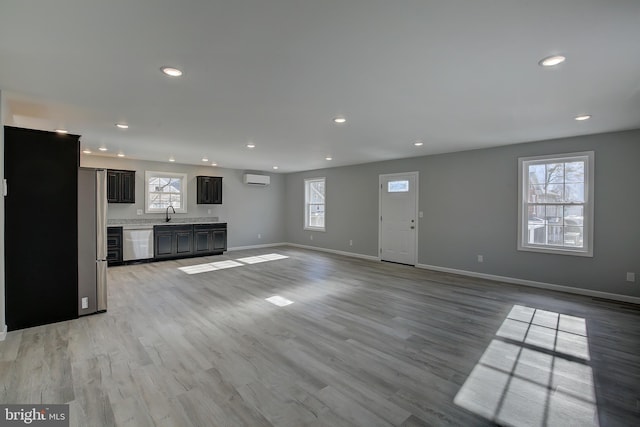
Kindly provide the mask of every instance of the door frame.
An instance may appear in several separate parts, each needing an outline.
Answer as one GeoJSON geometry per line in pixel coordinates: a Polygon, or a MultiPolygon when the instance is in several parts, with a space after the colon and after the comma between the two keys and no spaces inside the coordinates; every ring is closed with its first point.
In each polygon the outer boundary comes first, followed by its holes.
{"type": "Polygon", "coordinates": [[[418,264],[418,254],[419,218],[419,171],[412,171],[410,172],[403,172],[384,174],[379,174],[378,193],[378,203],[379,207],[378,214],[378,260],[382,262],[382,219],[381,221],[382,213],[382,201],[383,179],[387,177],[402,175],[410,175],[415,177],[415,220],[415,240],[414,255],[415,255],[413,264],[408,264],[415,266],[418,264]]]}

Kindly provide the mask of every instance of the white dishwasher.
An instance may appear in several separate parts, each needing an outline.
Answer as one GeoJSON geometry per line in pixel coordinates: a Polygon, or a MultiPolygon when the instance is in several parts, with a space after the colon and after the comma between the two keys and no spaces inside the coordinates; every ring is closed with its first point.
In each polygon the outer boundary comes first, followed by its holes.
{"type": "Polygon", "coordinates": [[[154,257],[153,225],[137,225],[133,226],[123,226],[123,261],[149,259],[154,257]]]}

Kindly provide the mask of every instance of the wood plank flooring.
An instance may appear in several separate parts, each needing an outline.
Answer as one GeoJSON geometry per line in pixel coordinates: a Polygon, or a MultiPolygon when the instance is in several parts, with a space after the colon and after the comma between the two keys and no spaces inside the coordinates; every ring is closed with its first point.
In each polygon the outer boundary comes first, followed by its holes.
{"type": "Polygon", "coordinates": [[[480,426],[491,425],[536,426],[559,425],[640,426],[640,310],[638,306],[422,270],[406,266],[363,260],[288,247],[230,252],[220,256],[109,268],[109,312],[71,321],[11,332],[0,346],[0,403],[69,403],[72,426],[480,426]],[[276,294],[294,303],[280,308],[264,300],[276,294]],[[284,259],[245,258],[272,253],[284,255],[284,259]],[[225,268],[220,262],[240,259],[235,267],[225,268]]]}

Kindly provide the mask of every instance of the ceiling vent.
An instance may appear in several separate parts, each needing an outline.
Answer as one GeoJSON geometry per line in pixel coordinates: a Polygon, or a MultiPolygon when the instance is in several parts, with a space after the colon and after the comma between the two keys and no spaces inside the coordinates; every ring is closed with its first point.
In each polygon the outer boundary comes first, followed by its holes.
{"type": "Polygon", "coordinates": [[[243,178],[244,184],[265,186],[270,184],[270,176],[265,175],[249,174],[244,174],[243,178]]]}

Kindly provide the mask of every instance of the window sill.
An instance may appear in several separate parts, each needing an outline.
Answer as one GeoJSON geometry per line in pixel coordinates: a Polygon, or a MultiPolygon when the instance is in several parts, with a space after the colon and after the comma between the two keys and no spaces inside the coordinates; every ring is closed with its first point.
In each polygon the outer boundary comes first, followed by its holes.
{"type": "MultiPolygon", "coordinates": [[[[144,214],[166,214],[167,210],[165,209],[154,209],[152,210],[146,209],[144,214]]],[[[175,209],[175,215],[176,214],[184,214],[188,213],[186,209],[175,209]]],[[[174,212],[170,210],[169,214],[173,216],[174,212]]]]}
{"type": "Polygon", "coordinates": [[[326,232],[326,230],[325,228],[311,227],[304,227],[304,230],[307,231],[311,231],[326,232]]]}
{"type": "Polygon", "coordinates": [[[517,251],[544,253],[559,255],[577,256],[582,257],[593,257],[593,251],[580,251],[568,249],[552,248],[547,247],[529,246],[518,246],[517,251]]]}

